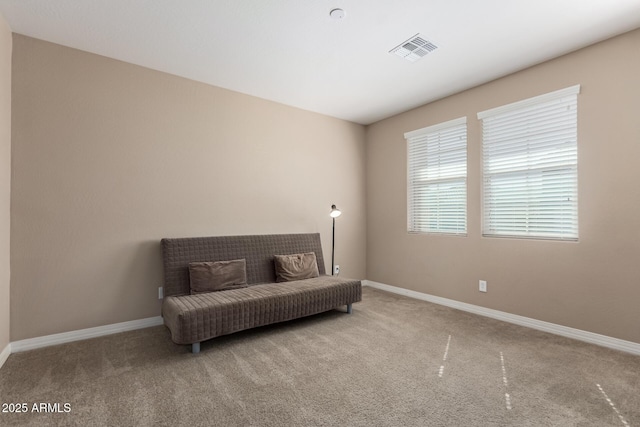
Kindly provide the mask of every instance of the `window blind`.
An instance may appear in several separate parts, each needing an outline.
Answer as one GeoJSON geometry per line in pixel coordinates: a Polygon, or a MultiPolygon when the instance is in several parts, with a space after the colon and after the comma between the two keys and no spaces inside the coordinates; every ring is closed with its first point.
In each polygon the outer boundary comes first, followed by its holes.
{"type": "Polygon", "coordinates": [[[439,233],[466,234],[467,218],[467,190],[466,186],[467,168],[467,134],[466,117],[406,133],[408,168],[408,232],[413,233],[439,233]]]}
{"type": "Polygon", "coordinates": [[[477,114],[482,121],[483,197],[483,236],[493,236],[578,240],[577,143],[577,96],[580,86],[569,88],[477,114]]]}

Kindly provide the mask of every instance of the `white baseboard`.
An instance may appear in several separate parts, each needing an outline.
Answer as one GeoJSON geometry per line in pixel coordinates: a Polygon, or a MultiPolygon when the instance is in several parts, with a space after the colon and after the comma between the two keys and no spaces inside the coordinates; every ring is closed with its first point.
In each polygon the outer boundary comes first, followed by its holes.
{"type": "Polygon", "coordinates": [[[149,327],[163,324],[163,320],[161,316],[153,317],[103,326],[61,333],[17,341],[10,344],[10,352],[14,353],[55,345],[81,340],[149,327]]]}
{"type": "Polygon", "coordinates": [[[11,354],[12,346],[10,342],[0,353],[0,367],[1,369],[3,365],[11,354]]]}
{"type": "Polygon", "coordinates": [[[434,303],[491,318],[574,339],[638,355],[640,355],[640,344],[590,332],[551,323],[470,304],[415,291],[367,280],[362,280],[363,285],[425,301],[434,303]]]}

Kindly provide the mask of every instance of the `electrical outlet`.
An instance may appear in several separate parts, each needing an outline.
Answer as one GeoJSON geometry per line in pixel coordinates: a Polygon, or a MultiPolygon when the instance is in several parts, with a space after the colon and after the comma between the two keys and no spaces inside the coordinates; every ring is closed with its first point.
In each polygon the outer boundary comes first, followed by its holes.
{"type": "Polygon", "coordinates": [[[479,283],[479,291],[482,292],[487,292],[487,282],[483,280],[480,280],[479,283]]]}
{"type": "Polygon", "coordinates": [[[334,268],[334,275],[339,275],[340,271],[340,267],[339,265],[335,265],[334,268]]]}
{"type": "Polygon", "coordinates": [[[159,300],[163,299],[163,287],[158,287],[158,298],[159,300]]]}

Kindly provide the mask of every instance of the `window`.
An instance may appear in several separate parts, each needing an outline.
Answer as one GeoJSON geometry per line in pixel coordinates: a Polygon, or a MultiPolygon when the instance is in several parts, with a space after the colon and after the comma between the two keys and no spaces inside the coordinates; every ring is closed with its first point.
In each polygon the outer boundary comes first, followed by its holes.
{"type": "Polygon", "coordinates": [[[467,151],[467,136],[466,117],[406,133],[408,161],[408,232],[413,233],[437,233],[466,234],[467,216],[466,201],[467,151]]]}
{"type": "Polygon", "coordinates": [[[578,240],[577,141],[577,95],[580,90],[580,85],[479,113],[478,118],[482,120],[483,200],[483,236],[578,240]]]}

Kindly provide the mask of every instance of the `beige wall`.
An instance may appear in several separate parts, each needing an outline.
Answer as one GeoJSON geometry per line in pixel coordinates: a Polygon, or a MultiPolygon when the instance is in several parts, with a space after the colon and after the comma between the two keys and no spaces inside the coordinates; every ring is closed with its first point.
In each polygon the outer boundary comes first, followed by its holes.
{"type": "Polygon", "coordinates": [[[276,233],[321,232],[325,258],[330,261],[331,233],[330,206],[333,202],[344,211],[338,222],[336,257],[344,276],[365,278],[365,128],[357,125],[30,38],[14,34],[12,232],[11,341],[160,315],[157,289],[162,280],[159,240],[163,237],[276,233]]]}
{"type": "Polygon", "coordinates": [[[367,279],[640,343],[640,29],[374,124],[367,129],[367,279]],[[477,112],[570,86],[581,83],[582,91],[578,98],[579,168],[579,243],[491,238],[481,238],[481,160],[481,128],[476,116],[477,112]],[[406,146],[402,133],[463,116],[468,116],[468,237],[409,235],[406,230],[406,146]],[[478,279],[488,280],[488,294],[478,293],[478,279]]]}
{"type": "MultiPolygon", "coordinates": [[[[157,288],[162,280],[158,240],[163,237],[321,231],[327,264],[330,260],[331,224],[326,212],[334,202],[346,213],[338,221],[337,260],[344,276],[365,278],[376,281],[640,343],[638,303],[640,299],[640,169],[636,166],[640,153],[640,34],[638,30],[369,126],[366,131],[360,126],[14,34],[13,89],[13,172],[11,184],[11,341],[159,315],[157,288]],[[578,243],[482,238],[480,218],[480,128],[476,112],[576,84],[583,85],[579,100],[579,155],[580,239],[578,243]],[[466,115],[469,121],[468,237],[406,234],[406,150],[402,133],[466,115]],[[477,279],[488,280],[489,293],[477,292],[477,279]]],[[[0,263],[8,261],[8,231],[2,232],[2,224],[8,222],[8,199],[9,139],[0,137],[0,161],[6,165],[5,178],[0,177],[0,263]]],[[[4,63],[10,64],[11,34],[0,30],[0,67],[0,90],[9,91],[4,63]]],[[[7,316],[0,318],[0,351],[6,341],[7,316]]],[[[12,114],[0,105],[0,125],[12,114]]],[[[4,282],[0,277],[0,293],[8,289],[8,270],[4,282]]]]}
{"type": "Polygon", "coordinates": [[[11,169],[11,72],[12,38],[11,31],[2,15],[0,15],[0,353],[4,350],[10,342],[10,211],[11,169]]]}

